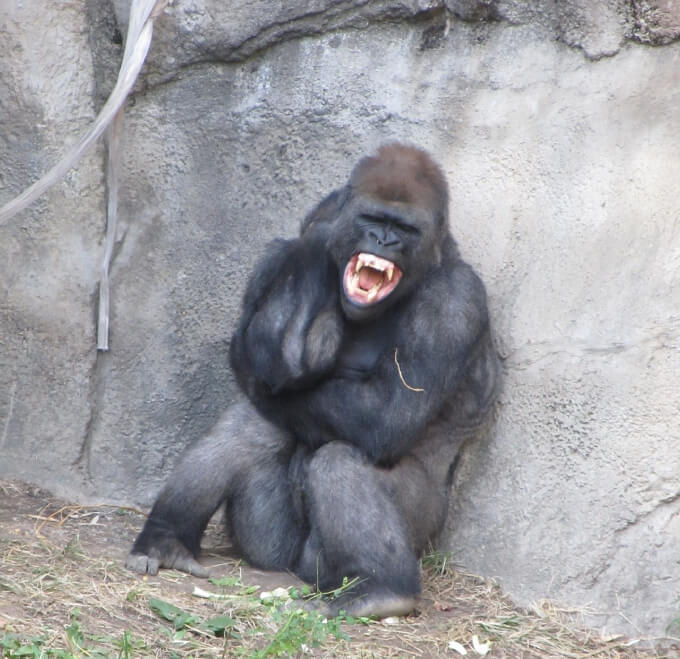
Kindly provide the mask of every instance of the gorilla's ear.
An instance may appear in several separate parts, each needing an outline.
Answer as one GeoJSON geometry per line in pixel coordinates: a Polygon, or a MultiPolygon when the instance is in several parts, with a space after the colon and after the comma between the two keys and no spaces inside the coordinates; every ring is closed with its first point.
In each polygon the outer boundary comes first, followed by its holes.
{"type": "Polygon", "coordinates": [[[437,243],[437,244],[434,245],[433,252],[433,260],[434,264],[438,266],[441,264],[442,258],[442,254],[441,245],[437,243]]]}
{"type": "Polygon", "coordinates": [[[328,231],[335,220],[338,216],[349,197],[349,190],[348,185],[333,191],[322,200],[303,220],[301,224],[300,231],[301,236],[307,235],[316,230],[328,231]]]}

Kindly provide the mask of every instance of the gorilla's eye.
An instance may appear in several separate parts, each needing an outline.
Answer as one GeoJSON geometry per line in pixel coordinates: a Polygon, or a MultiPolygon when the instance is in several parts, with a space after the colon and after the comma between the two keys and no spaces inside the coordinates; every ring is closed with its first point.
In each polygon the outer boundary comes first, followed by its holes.
{"type": "Polygon", "coordinates": [[[344,291],[348,299],[352,302],[359,305],[367,305],[376,304],[391,294],[400,282],[403,273],[399,267],[393,262],[375,255],[361,252],[354,255],[347,264],[343,278],[344,291]]]}
{"type": "Polygon", "coordinates": [[[410,223],[400,216],[399,217],[388,215],[375,215],[363,214],[357,217],[357,227],[363,231],[368,231],[372,228],[380,227],[386,230],[395,230],[403,234],[414,236],[420,235],[420,229],[415,225],[410,223]]]}
{"type": "Polygon", "coordinates": [[[417,236],[421,234],[420,229],[413,225],[402,222],[395,222],[397,229],[402,232],[413,236],[417,236]]]}
{"type": "Polygon", "coordinates": [[[368,230],[372,227],[378,227],[387,224],[387,220],[382,217],[378,217],[365,214],[361,214],[356,219],[356,227],[362,231],[368,230]]]}

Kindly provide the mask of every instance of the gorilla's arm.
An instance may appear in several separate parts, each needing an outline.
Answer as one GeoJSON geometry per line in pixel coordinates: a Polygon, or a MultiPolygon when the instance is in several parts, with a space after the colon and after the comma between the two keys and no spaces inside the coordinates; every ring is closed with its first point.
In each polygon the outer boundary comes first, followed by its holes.
{"type": "Polygon", "coordinates": [[[327,254],[321,233],[317,232],[304,238],[274,241],[256,267],[246,290],[241,318],[231,343],[231,363],[243,388],[252,397],[261,391],[271,394],[307,387],[328,372],[334,365],[342,337],[342,323],[338,302],[336,269],[327,254]]]}
{"type": "MultiPolygon", "coordinates": [[[[437,416],[454,396],[461,381],[465,378],[467,387],[474,378],[480,399],[477,404],[481,407],[493,389],[497,372],[484,361],[494,354],[490,339],[484,287],[470,267],[461,262],[450,272],[442,273],[424,286],[422,292],[413,296],[397,316],[398,327],[384,327],[388,340],[382,348],[374,368],[364,377],[351,377],[338,368],[338,373],[308,392],[292,393],[280,398],[280,411],[297,436],[313,446],[339,439],[355,444],[375,463],[391,464],[410,450],[421,437],[426,425],[437,416]],[[474,368],[481,371],[473,378],[469,375],[474,368]]],[[[385,323],[392,322],[394,318],[386,318],[385,323]]]]}

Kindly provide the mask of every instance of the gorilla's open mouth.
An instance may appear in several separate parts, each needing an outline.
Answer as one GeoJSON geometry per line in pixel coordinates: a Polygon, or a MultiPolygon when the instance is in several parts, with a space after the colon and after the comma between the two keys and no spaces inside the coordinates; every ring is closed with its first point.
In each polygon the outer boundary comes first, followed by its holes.
{"type": "Polygon", "coordinates": [[[350,260],[346,266],[343,279],[345,294],[350,301],[359,305],[371,305],[376,304],[391,294],[397,286],[402,276],[402,271],[396,264],[388,260],[369,253],[357,253],[350,260]]]}

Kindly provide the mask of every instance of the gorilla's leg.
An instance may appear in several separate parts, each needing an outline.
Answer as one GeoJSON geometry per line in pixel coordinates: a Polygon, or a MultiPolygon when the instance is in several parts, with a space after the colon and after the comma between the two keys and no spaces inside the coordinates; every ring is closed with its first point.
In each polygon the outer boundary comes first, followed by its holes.
{"type": "Polygon", "coordinates": [[[351,615],[375,615],[379,617],[404,614],[412,610],[420,590],[419,564],[409,533],[408,525],[380,475],[382,470],[368,463],[359,450],[343,442],[333,442],[318,449],[309,462],[305,493],[311,531],[296,571],[302,579],[318,583],[321,589],[337,587],[344,577],[359,578],[359,584],[330,604],[332,613],[344,610],[351,615]]]}
{"type": "Polygon", "coordinates": [[[449,481],[446,477],[437,481],[427,465],[414,455],[407,455],[391,468],[378,471],[378,476],[406,523],[412,547],[418,557],[422,554],[444,525],[448,508],[449,481]]]}
{"type": "Polygon", "coordinates": [[[444,417],[431,423],[420,441],[411,452],[390,468],[379,471],[379,476],[406,520],[415,551],[420,555],[437,536],[443,527],[447,516],[453,474],[461,446],[470,436],[470,432],[458,431],[450,425],[444,417]]]}
{"type": "Polygon", "coordinates": [[[271,570],[293,569],[303,546],[303,542],[309,531],[302,505],[301,491],[307,459],[307,450],[299,446],[293,455],[279,454],[278,459],[269,461],[267,465],[260,464],[241,485],[227,504],[227,523],[230,537],[241,555],[253,566],[271,570]]]}
{"type": "Polygon", "coordinates": [[[243,510],[242,519],[250,519],[252,528],[246,535],[244,530],[247,525],[241,518],[234,524],[236,535],[234,539],[246,556],[258,564],[270,567],[291,567],[291,556],[298,552],[303,540],[302,531],[293,514],[287,471],[283,468],[292,453],[292,443],[288,436],[260,416],[249,401],[244,400],[229,408],[209,435],[199,441],[186,452],[160,494],[126,561],[127,567],[138,572],[156,574],[160,567],[169,567],[208,577],[208,571],[197,562],[202,534],[208,522],[220,504],[234,500],[243,510]]]}

